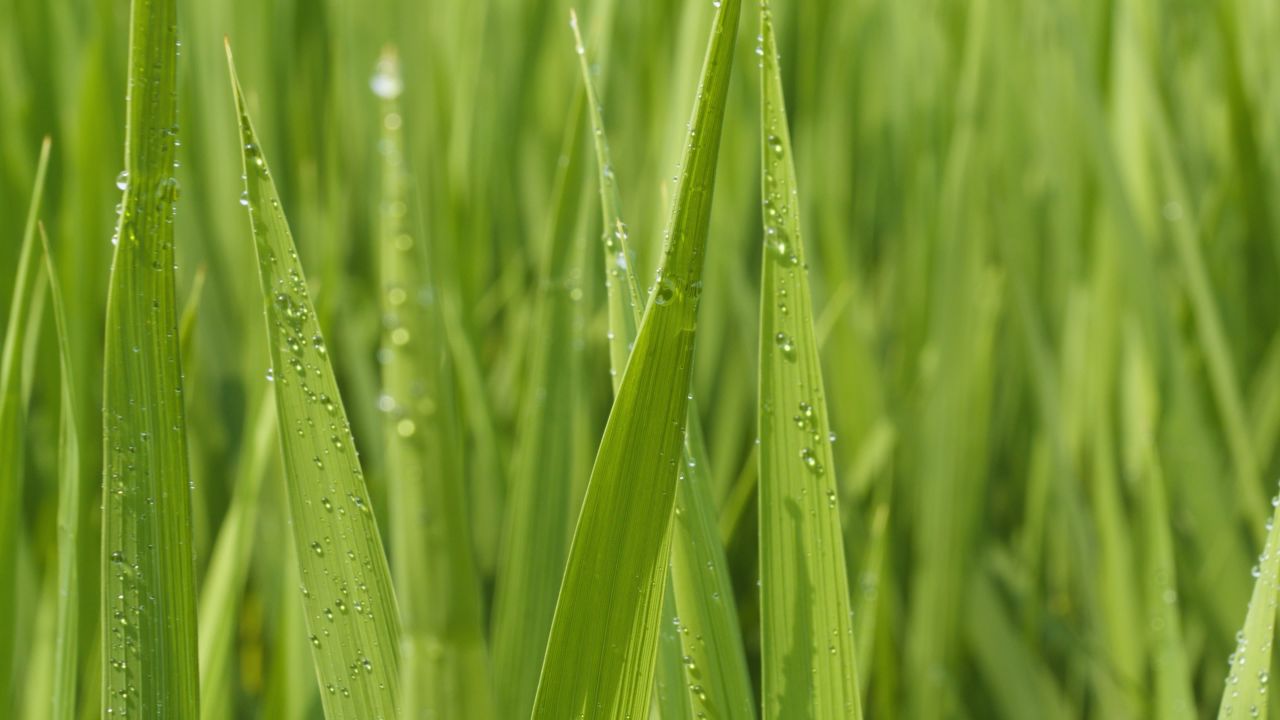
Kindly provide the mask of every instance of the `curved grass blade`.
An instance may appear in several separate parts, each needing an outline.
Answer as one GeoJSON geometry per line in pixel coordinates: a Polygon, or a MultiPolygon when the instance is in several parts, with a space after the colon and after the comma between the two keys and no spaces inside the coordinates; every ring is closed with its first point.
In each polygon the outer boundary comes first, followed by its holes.
{"type": "Polygon", "coordinates": [[[242,202],[247,207],[259,263],[259,275],[266,308],[267,329],[294,544],[300,571],[306,623],[326,718],[395,718],[398,714],[400,676],[398,650],[400,638],[399,616],[387,563],[348,422],[296,249],[262,150],[245,105],[228,44],[227,57],[238,116],[246,184],[242,202]]]}
{"type": "Polygon", "coordinates": [[[526,717],[533,706],[541,665],[556,608],[557,592],[564,570],[576,501],[574,482],[585,474],[574,453],[572,414],[581,392],[580,361],[574,338],[578,302],[573,299],[580,274],[573,271],[581,265],[573,231],[582,160],[581,139],[583,92],[575,95],[562,142],[562,162],[555,175],[551,214],[539,273],[540,283],[534,302],[527,374],[529,379],[521,410],[521,431],[514,454],[499,561],[493,627],[495,676],[503,679],[498,688],[499,710],[504,717],[526,717]]]}
{"type": "Polygon", "coordinates": [[[650,303],[644,315],[601,442],[569,554],[535,702],[535,718],[575,717],[582,715],[646,718],[652,695],[660,613],[668,568],[671,520],[687,415],[693,346],[714,183],[734,43],[741,7],[740,0],[723,0],[715,16],[668,229],[667,245],[650,303]]]}
{"type": "MultiPolygon", "coordinates": [[[[0,458],[5,458],[0,464],[0,574],[8,579],[16,577],[20,520],[25,412],[25,399],[22,390],[22,368],[34,289],[40,266],[35,248],[36,227],[52,142],[46,137],[42,145],[19,256],[0,364],[0,458]]],[[[12,582],[0,583],[0,621],[6,624],[0,635],[0,681],[6,689],[0,697],[0,709],[12,708],[17,682],[10,683],[13,670],[17,586],[12,582]]]]}
{"type": "Polygon", "coordinates": [[[761,8],[764,235],[760,340],[760,474],[759,483],[763,709],[765,717],[861,717],[855,650],[826,404],[813,322],[807,272],[799,225],[799,204],[771,12],[766,3],[761,8]]]}
{"type": "MultiPolygon", "coordinates": [[[[690,398],[686,442],[677,484],[669,602],[676,616],[669,618],[676,641],[676,671],[685,678],[681,688],[701,717],[751,718],[756,714],[724,549],[717,532],[715,507],[710,490],[709,464],[699,424],[696,403],[690,398]]],[[[619,206],[619,192],[612,167],[602,115],[575,14],[570,12],[593,132],[600,188],[609,327],[609,348],[614,389],[617,393],[642,312],[639,287],[619,206]]],[[[660,653],[660,663],[670,653],[660,653]]],[[[669,629],[663,628],[664,644],[669,629]]]]}
{"type": "Polygon", "coordinates": [[[104,391],[103,650],[103,712],[132,717],[198,717],[198,666],[191,499],[174,282],[174,211],[179,187],[173,175],[176,137],[176,0],[133,0],[131,14],[125,170],[117,182],[124,189],[107,300],[104,391]]]}
{"type": "Polygon", "coordinates": [[[72,354],[62,292],[44,228],[42,223],[39,227],[55,321],[61,378],[59,432],[59,469],[57,523],[57,603],[54,634],[51,719],[56,720],[69,720],[74,717],[76,708],[79,630],[78,530],[80,521],[80,450],[77,422],[72,354]]]}
{"type": "Polygon", "coordinates": [[[1252,572],[1256,579],[1242,629],[1237,635],[1235,650],[1229,658],[1229,671],[1218,715],[1219,720],[1231,718],[1267,718],[1269,675],[1272,663],[1272,646],[1275,635],[1276,608],[1280,577],[1280,495],[1271,501],[1275,509],[1268,525],[1265,546],[1252,572]]]}
{"type": "Polygon", "coordinates": [[[382,280],[383,349],[382,377],[388,469],[393,568],[402,618],[401,663],[404,717],[472,718],[480,720],[494,716],[493,688],[481,620],[480,587],[474,563],[457,429],[460,423],[452,383],[452,367],[438,298],[441,292],[421,241],[415,242],[404,221],[409,200],[398,92],[402,83],[395,49],[386,49],[379,61],[375,85],[382,100],[382,194],[379,250],[382,280]]]}

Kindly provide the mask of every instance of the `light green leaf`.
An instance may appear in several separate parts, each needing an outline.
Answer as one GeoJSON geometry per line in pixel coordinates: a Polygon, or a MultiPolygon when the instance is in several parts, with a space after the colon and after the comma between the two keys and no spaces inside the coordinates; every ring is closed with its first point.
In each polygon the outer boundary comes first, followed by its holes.
{"type": "MultiPolygon", "coordinates": [[[[675,666],[659,668],[659,702],[670,696],[662,679],[668,672],[683,679],[678,689],[688,696],[683,702],[701,717],[754,718],[755,709],[726,558],[716,527],[716,510],[710,491],[709,465],[694,400],[690,397],[685,446],[680,463],[673,530],[670,587],[667,600],[670,627],[662,630],[663,643],[658,662],[675,666]]],[[[609,347],[614,391],[618,390],[642,312],[634,258],[629,250],[626,226],[621,217],[618,187],[613,170],[600,106],[575,14],[570,14],[592,124],[601,197],[604,257],[609,325],[609,347]]]]}
{"type": "Polygon", "coordinates": [[[199,641],[201,694],[204,699],[201,705],[201,719],[217,720],[234,717],[235,699],[231,662],[235,651],[236,630],[239,624],[241,601],[252,555],[252,543],[255,536],[261,483],[270,461],[276,427],[275,403],[269,388],[264,388],[257,405],[252,432],[240,455],[231,503],[219,529],[202,586],[199,607],[199,641]]]}
{"type": "Polygon", "coordinates": [[[586,471],[575,455],[573,412],[583,385],[576,369],[581,363],[574,338],[580,277],[572,269],[581,265],[573,225],[582,160],[581,141],[583,93],[578,92],[572,102],[560,149],[565,161],[559,165],[553,185],[551,212],[546,232],[530,326],[528,359],[525,373],[529,379],[520,410],[522,429],[514,450],[498,570],[493,625],[494,662],[499,711],[503,717],[526,717],[532,708],[565,563],[572,524],[580,500],[573,490],[586,471]]]}
{"type": "Polygon", "coordinates": [[[81,467],[79,438],[77,429],[76,398],[71,350],[63,296],[46,234],[42,223],[39,228],[55,321],[61,379],[59,430],[59,469],[57,523],[57,593],[53,656],[52,701],[50,716],[54,720],[70,720],[76,711],[79,638],[79,575],[78,531],[80,519],[81,467]]]}
{"type": "Polygon", "coordinates": [[[155,718],[198,717],[198,667],[191,500],[185,415],[174,284],[174,211],[179,189],[173,175],[177,126],[176,91],[177,17],[175,0],[133,0],[131,14],[125,169],[116,182],[124,189],[107,300],[104,396],[104,517],[102,554],[104,713],[155,718]]]}
{"type": "Polygon", "coordinates": [[[694,339],[712,197],[734,44],[741,6],[739,0],[723,0],[716,13],[679,178],[661,266],[601,442],[569,554],[535,702],[535,718],[591,716],[646,718],[652,696],[659,623],[668,565],[675,490],[684,443],[694,339]]]}
{"type": "Polygon", "coordinates": [[[259,263],[259,273],[266,314],[274,386],[294,542],[301,578],[305,615],[322,700],[327,718],[394,718],[398,716],[400,625],[388,566],[349,425],[296,248],[238,82],[228,42],[227,55],[238,115],[245,176],[243,203],[247,207],[259,263]]]}
{"type": "Polygon", "coordinates": [[[1276,608],[1280,575],[1280,500],[1273,498],[1272,504],[1275,509],[1269,522],[1265,545],[1253,570],[1255,582],[1243,626],[1237,635],[1235,650],[1228,660],[1229,670],[1218,714],[1219,720],[1231,718],[1267,718],[1269,675],[1272,665],[1272,647],[1275,636],[1276,608]]]}
{"type": "MultiPolygon", "coordinates": [[[[33,300],[34,287],[40,267],[35,242],[37,219],[41,202],[51,146],[51,140],[46,137],[42,145],[20,250],[0,364],[0,457],[6,460],[0,463],[0,573],[9,578],[16,577],[17,551],[21,524],[22,480],[26,401],[22,388],[22,368],[33,300]]],[[[6,624],[0,633],[0,680],[8,687],[13,668],[16,615],[16,582],[0,583],[0,621],[6,624]]],[[[17,687],[6,689],[0,697],[0,710],[8,709],[15,698],[11,694],[17,687]]]]}
{"type": "Polygon", "coordinates": [[[766,3],[761,10],[764,239],[760,333],[760,476],[759,480],[763,711],[765,717],[854,718],[861,717],[853,630],[828,415],[814,329],[805,255],[799,227],[799,203],[771,12],[766,3]]]}
{"type": "Polygon", "coordinates": [[[403,712],[409,718],[493,718],[493,687],[483,630],[481,596],[472,550],[458,431],[460,423],[452,381],[452,364],[447,344],[434,261],[423,238],[415,238],[405,223],[410,201],[399,96],[402,83],[396,51],[387,48],[379,61],[374,89],[382,99],[382,188],[379,247],[382,289],[383,347],[381,408],[385,414],[393,567],[401,613],[403,712]]]}

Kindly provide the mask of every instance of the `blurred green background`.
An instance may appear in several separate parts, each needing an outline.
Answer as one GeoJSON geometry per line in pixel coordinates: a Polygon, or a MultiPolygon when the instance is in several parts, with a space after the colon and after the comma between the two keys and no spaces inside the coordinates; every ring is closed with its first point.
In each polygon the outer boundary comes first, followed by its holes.
{"type": "MultiPolygon", "coordinates": [[[[1271,0],[777,0],[775,9],[830,408],[867,709],[871,717],[1149,717],[1169,652],[1185,658],[1198,716],[1217,708],[1236,631],[1242,623],[1280,460],[1280,185],[1280,6],[1271,0]],[[1160,549],[1164,532],[1172,535],[1172,563],[1160,549]]],[[[206,278],[184,356],[199,575],[248,455],[268,364],[251,237],[239,196],[240,161],[222,40],[228,37],[317,301],[376,505],[386,497],[379,429],[377,247],[380,105],[369,84],[381,48],[396,44],[404,67],[403,113],[418,227],[430,240],[450,308],[449,337],[462,401],[475,554],[490,599],[505,491],[526,388],[532,306],[571,103],[580,86],[565,0],[369,1],[179,0],[178,299],[187,298],[200,271],[206,278]]],[[[126,0],[0,0],[0,311],[8,311],[22,223],[42,135],[55,141],[43,216],[67,292],[85,457],[82,538],[92,544],[100,531],[102,330],[123,144],[128,12],[126,0]]],[[[761,246],[756,8],[744,12],[721,154],[694,375],[749,656],[758,656],[753,445],[761,246]]],[[[712,9],[711,2],[584,0],[576,5],[595,69],[640,277],[652,277],[712,9]]],[[[273,708],[318,708],[308,670],[283,661],[282,644],[303,643],[287,578],[282,484],[270,469],[236,644],[236,716],[281,717],[273,708]]],[[[19,565],[18,649],[25,658],[53,566],[58,388],[50,313],[34,352],[19,565]]],[[[582,369],[562,437],[588,466],[611,403],[595,183],[588,161],[573,166],[581,236],[582,325],[571,349],[582,369]]],[[[85,678],[95,675],[97,553],[83,550],[85,678]]],[[[25,665],[19,661],[10,684],[12,708],[22,707],[25,665]]],[[[97,712],[88,680],[86,714],[97,712]]]]}

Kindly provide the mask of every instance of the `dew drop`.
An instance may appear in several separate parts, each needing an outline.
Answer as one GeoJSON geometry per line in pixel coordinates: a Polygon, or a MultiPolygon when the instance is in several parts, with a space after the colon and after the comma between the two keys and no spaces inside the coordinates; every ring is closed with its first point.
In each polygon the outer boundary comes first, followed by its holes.
{"type": "Polygon", "coordinates": [[[793,341],[786,333],[778,332],[775,336],[775,342],[777,346],[786,358],[791,359],[794,357],[795,347],[793,341]]]}
{"type": "Polygon", "coordinates": [[[654,293],[654,303],[660,306],[668,305],[674,299],[675,293],[675,284],[670,280],[665,278],[659,281],[659,284],[654,293]]]}
{"type": "Polygon", "coordinates": [[[370,86],[375,95],[385,100],[393,100],[399,97],[403,88],[403,84],[400,78],[395,74],[394,62],[385,60],[379,62],[378,71],[371,77],[370,86]]]}
{"type": "Polygon", "coordinates": [[[800,451],[800,456],[803,463],[814,475],[821,475],[824,471],[824,467],[820,462],[815,452],[809,448],[805,448],[800,451]]]}

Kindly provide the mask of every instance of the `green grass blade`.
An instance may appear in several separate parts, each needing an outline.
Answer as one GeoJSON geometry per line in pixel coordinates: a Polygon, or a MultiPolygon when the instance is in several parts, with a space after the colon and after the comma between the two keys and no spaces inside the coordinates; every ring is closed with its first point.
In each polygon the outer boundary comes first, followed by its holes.
{"type": "Polygon", "coordinates": [[[804,251],[799,228],[799,203],[771,12],[766,4],[761,8],[764,235],[760,332],[760,476],[759,480],[763,706],[765,717],[861,717],[855,650],[828,417],[813,320],[804,251]]]}
{"type": "Polygon", "coordinates": [[[251,559],[252,542],[255,535],[261,483],[269,465],[276,427],[275,403],[268,388],[263,390],[249,440],[242,451],[230,505],[218,531],[202,587],[199,608],[199,639],[201,694],[201,719],[216,720],[233,717],[235,708],[231,661],[234,651],[242,597],[251,559]]]}
{"type": "Polygon", "coordinates": [[[712,197],[735,37],[741,8],[739,0],[723,0],[716,13],[675,195],[664,258],[600,444],[569,555],[535,702],[534,717],[556,718],[581,715],[646,717],[652,696],[659,623],[667,573],[672,511],[684,439],[694,339],[712,197]]]}
{"type": "Polygon", "coordinates": [[[603,121],[601,104],[591,77],[591,71],[575,12],[571,11],[571,21],[580,68],[583,78],[596,158],[602,217],[602,240],[604,251],[609,329],[609,346],[612,383],[616,394],[636,336],[644,307],[635,272],[635,257],[630,247],[627,227],[621,215],[619,193],[603,121]]]}
{"type": "Polygon", "coordinates": [[[695,717],[691,704],[692,696],[681,659],[683,655],[682,632],[679,617],[675,613],[676,603],[672,583],[668,581],[664,599],[662,621],[659,630],[659,644],[654,681],[654,695],[650,716],[664,720],[695,717]]]}
{"type": "Polygon", "coordinates": [[[1237,635],[1235,650],[1229,659],[1230,668],[1218,714],[1219,720],[1231,718],[1267,718],[1269,675],[1272,664],[1272,646],[1275,635],[1276,606],[1278,589],[1277,582],[1280,577],[1280,500],[1273,498],[1272,504],[1275,509],[1269,523],[1265,546],[1252,573],[1256,578],[1243,626],[1237,635]]]}
{"type": "Polygon", "coordinates": [[[852,599],[855,623],[855,640],[859,678],[860,697],[865,695],[870,683],[871,666],[871,656],[874,649],[884,570],[890,542],[887,531],[889,520],[890,506],[888,500],[882,500],[875,508],[871,517],[870,533],[860,572],[856,581],[857,593],[852,599]]]}
{"type": "Polygon", "coordinates": [[[1001,607],[1000,597],[988,572],[982,571],[970,578],[968,601],[963,604],[968,617],[963,629],[970,636],[975,668],[992,689],[992,696],[998,717],[1009,719],[1035,717],[1050,720],[1066,720],[1080,715],[1068,711],[1069,705],[1050,670],[1020,636],[1007,611],[1001,607]]]}
{"type": "Polygon", "coordinates": [[[79,637],[79,619],[78,532],[80,520],[81,463],[76,411],[76,396],[70,343],[63,296],[44,228],[39,226],[55,320],[61,378],[59,430],[59,469],[57,523],[57,593],[53,666],[51,719],[56,720],[69,720],[74,717],[76,708],[79,637]]]}
{"type": "MultiPolygon", "coordinates": [[[[667,647],[675,647],[675,672],[685,678],[680,688],[700,717],[751,718],[756,714],[724,549],[717,530],[715,505],[711,495],[709,467],[695,400],[690,399],[686,440],[677,487],[669,598],[672,605],[675,645],[667,645],[668,628],[664,627],[660,662],[667,663],[667,647]]],[[[617,393],[642,312],[634,259],[629,250],[627,231],[620,212],[619,192],[612,164],[601,110],[575,14],[570,15],[592,126],[600,185],[611,369],[614,389],[617,393]]],[[[671,669],[660,668],[660,677],[671,669]]]]}
{"type": "Polygon", "coordinates": [[[58,591],[56,572],[45,574],[36,601],[26,664],[29,668],[23,680],[24,684],[23,713],[19,716],[27,720],[44,720],[51,716],[52,706],[57,602],[55,598],[58,591]]]}
{"type": "MultiPolygon", "coordinates": [[[[0,464],[0,573],[9,578],[16,577],[16,560],[21,521],[19,510],[21,503],[25,399],[22,390],[22,367],[31,309],[33,288],[40,267],[35,246],[36,227],[51,147],[51,139],[45,138],[41,150],[19,256],[0,363],[0,458],[5,458],[0,464]]],[[[18,683],[12,682],[16,612],[16,583],[0,583],[0,619],[5,625],[0,637],[0,682],[6,689],[0,697],[0,710],[11,709],[18,683]]]]}
{"type": "Polygon", "coordinates": [[[397,54],[388,48],[380,59],[374,87],[382,99],[382,186],[380,252],[383,328],[382,396],[388,464],[393,570],[402,618],[402,703],[405,717],[465,717],[480,720],[494,716],[493,688],[482,626],[480,590],[473,555],[457,429],[460,423],[452,382],[452,368],[439,301],[441,290],[433,275],[438,272],[421,239],[415,242],[405,223],[410,198],[398,88],[402,87],[397,54]]]}
{"type": "Polygon", "coordinates": [[[103,705],[105,713],[135,717],[198,717],[198,673],[195,584],[193,565],[191,499],[174,281],[174,213],[178,190],[174,172],[176,133],[176,2],[172,0],[133,0],[131,14],[125,169],[118,181],[125,193],[117,229],[107,305],[104,387],[103,653],[103,705]]]}
{"type": "Polygon", "coordinates": [[[395,718],[399,712],[399,617],[388,566],[349,425],[294,242],[242,94],[228,43],[227,57],[239,121],[245,177],[243,203],[247,208],[259,261],[259,274],[264,302],[292,530],[301,577],[306,623],[326,718],[395,718]]]}
{"type": "Polygon", "coordinates": [[[1170,526],[1170,511],[1165,489],[1166,483],[1156,450],[1156,428],[1160,412],[1158,390],[1139,332],[1131,325],[1125,335],[1120,397],[1123,403],[1124,437],[1127,441],[1123,452],[1127,474],[1140,479],[1141,496],[1140,510],[1143,541],[1143,584],[1141,598],[1144,608],[1153,621],[1147,624],[1146,634],[1154,679],[1154,696],[1151,705],[1154,716],[1174,720],[1189,720],[1195,716],[1189,660],[1184,639],[1175,560],[1175,545],[1170,526]]]}
{"type": "Polygon", "coordinates": [[[520,411],[523,430],[515,445],[499,562],[493,623],[495,676],[504,680],[498,685],[499,710],[504,717],[523,717],[529,714],[537,691],[538,675],[556,607],[557,591],[563,575],[576,503],[573,483],[586,472],[574,459],[572,411],[582,384],[576,367],[580,362],[574,348],[575,279],[571,268],[575,267],[572,226],[582,159],[581,126],[584,94],[579,92],[573,101],[561,146],[565,162],[559,165],[553,186],[551,215],[540,269],[539,291],[535,294],[526,374],[530,377],[520,411]]]}
{"type": "Polygon", "coordinates": [[[671,578],[683,652],[681,660],[696,717],[716,718],[755,718],[756,712],[727,558],[718,532],[716,508],[711,493],[711,477],[699,420],[691,400],[683,465],[677,491],[672,543],[671,578]]]}

